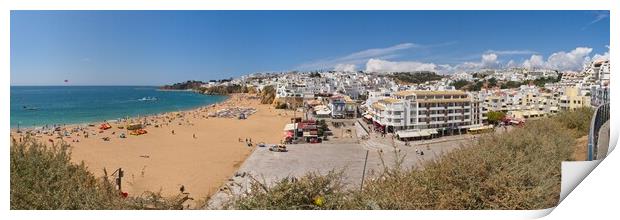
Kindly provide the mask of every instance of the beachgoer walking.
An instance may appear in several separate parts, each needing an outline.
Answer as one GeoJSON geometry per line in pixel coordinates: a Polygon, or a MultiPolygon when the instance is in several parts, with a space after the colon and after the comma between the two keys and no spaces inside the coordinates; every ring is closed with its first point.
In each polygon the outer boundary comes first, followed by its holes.
{"type": "Polygon", "coordinates": [[[175,132],[173,129],[171,132],[174,136],[175,132]]]}

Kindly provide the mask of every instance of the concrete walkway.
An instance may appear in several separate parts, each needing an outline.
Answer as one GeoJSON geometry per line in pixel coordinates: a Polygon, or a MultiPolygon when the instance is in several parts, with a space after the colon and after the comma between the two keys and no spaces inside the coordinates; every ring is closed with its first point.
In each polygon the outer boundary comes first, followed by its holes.
{"type": "Polygon", "coordinates": [[[610,131],[610,121],[608,121],[602,125],[599,131],[599,133],[597,143],[597,148],[598,148],[596,160],[604,159],[607,156],[609,147],[610,131]]]}

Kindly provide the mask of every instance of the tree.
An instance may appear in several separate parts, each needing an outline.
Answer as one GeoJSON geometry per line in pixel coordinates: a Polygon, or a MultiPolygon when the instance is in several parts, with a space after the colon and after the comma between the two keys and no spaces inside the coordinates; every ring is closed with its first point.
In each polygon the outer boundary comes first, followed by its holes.
{"type": "Polygon", "coordinates": [[[460,89],[464,87],[469,84],[469,82],[465,80],[458,80],[453,82],[450,84],[456,88],[454,89],[460,89]]]}
{"type": "Polygon", "coordinates": [[[495,87],[497,84],[497,79],[493,77],[494,78],[490,78],[489,81],[488,79],[489,87],[495,87]]]}
{"type": "Polygon", "coordinates": [[[404,83],[419,84],[431,81],[441,80],[444,77],[433,72],[427,71],[418,71],[416,72],[397,72],[390,75],[391,78],[397,81],[404,83]]]}
{"type": "Polygon", "coordinates": [[[483,81],[477,81],[476,83],[471,86],[470,91],[480,91],[483,85],[483,81]]]}
{"type": "Polygon", "coordinates": [[[504,119],[505,115],[506,114],[500,111],[489,111],[487,114],[487,119],[489,123],[494,124],[499,124],[497,123],[504,119]]]}
{"type": "Polygon", "coordinates": [[[521,86],[523,84],[518,82],[512,81],[508,81],[503,84],[502,85],[502,89],[509,88],[517,88],[521,86]]]}

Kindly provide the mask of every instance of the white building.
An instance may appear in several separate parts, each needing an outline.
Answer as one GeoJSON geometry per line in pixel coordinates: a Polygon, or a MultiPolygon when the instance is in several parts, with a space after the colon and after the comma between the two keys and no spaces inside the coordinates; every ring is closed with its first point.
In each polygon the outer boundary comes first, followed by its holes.
{"type": "Polygon", "coordinates": [[[380,131],[391,133],[398,131],[414,129],[415,130],[427,130],[431,132],[436,131],[440,134],[448,134],[456,132],[463,132],[467,129],[480,123],[482,116],[480,109],[472,110],[472,106],[479,108],[472,96],[462,91],[458,90],[430,91],[426,90],[410,90],[395,92],[391,97],[383,98],[371,104],[369,112],[372,117],[375,128],[380,131]]]}

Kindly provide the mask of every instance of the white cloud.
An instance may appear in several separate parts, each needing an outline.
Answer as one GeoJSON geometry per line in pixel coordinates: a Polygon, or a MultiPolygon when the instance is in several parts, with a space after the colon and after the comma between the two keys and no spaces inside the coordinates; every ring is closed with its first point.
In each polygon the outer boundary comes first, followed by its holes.
{"type": "Polygon", "coordinates": [[[568,52],[562,51],[556,52],[550,55],[545,61],[542,55],[532,55],[529,59],[524,61],[522,65],[524,68],[531,69],[542,68],[553,69],[563,71],[578,71],[582,70],[583,66],[589,62],[593,60],[609,59],[609,50],[603,54],[596,54],[592,57],[590,57],[591,52],[592,54],[593,49],[589,47],[578,47],[568,52]]]}
{"type": "Polygon", "coordinates": [[[535,51],[527,50],[489,50],[484,53],[491,53],[499,55],[525,55],[537,53],[535,51]]]}
{"type": "Polygon", "coordinates": [[[543,56],[539,55],[532,55],[527,61],[526,59],[522,65],[522,66],[527,69],[534,69],[543,67],[545,62],[543,59],[543,56]]]}
{"type": "Polygon", "coordinates": [[[497,67],[499,63],[497,60],[498,57],[497,54],[491,53],[487,54],[483,54],[482,57],[481,62],[481,66],[484,68],[490,68],[497,67]]]}
{"type": "Polygon", "coordinates": [[[385,48],[379,48],[369,49],[354,53],[351,54],[341,58],[339,59],[348,60],[354,60],[359,59],[372,58],[386,55],[391,54],[397,51],[408,49],[415,47],[419,46],[418,45],[411,43],[402,43],[404,44],[400,44],[393,46],[385,48]]]}
{"type": "Polygon", "coordinates": [[[341,57],[333,59],[327,59],[302,65],[298,69],[313,69],[328,68],[340,71],[356,71],[357,67],[365,65],[365,71],[370,72],[433,71],[444,73],[466,72],[477,71],[482,69],[522,67],[530,69],[545,68],[566,71],[568,70],[577,71],[581,70],[584,64],[592,60],[609,59],[609,51],[602,54],[597,54],[590,56],[593,50],[588,47],[578,47],[568,52],[560,51],[552,54],[546,59],[541,55],[529,50],[505,50],[501,51],[493,50],[489,50],[482,54],[479,61],[470,61],[453,64],[437,64],[430,62],[422,62],[413,60],[409,61],[389,61],[393,58],[397,57],[399,51],[423,46],[410,43],[404,43],[385,48],[378,48],[365,50],[357,52],[341,57]],[[500,56],[505,55],[525,55],[533,54],[522,63],[517,63],[512,59],[507,62],[501,61],[500,56]]]}
{"type": "Polygon", "coordinates": [[[584,47],[578,47],[573,50],[569,52],[562,51],[551,54],[548,58],[545,66],[548,68],[560,70],[570,70],[577,71],[582,69],[585,62],[589,61],[591,59],[587,56],[592,52],[592,48],[584,47]]]}
{"type": "Polygon", "coordinates": [[[465,62],[455,65],[450,65],[444,64],[439,66],[442,68],[439,68],[440,72],[446,73],[463,72],[475,71],[486,68],[497,68],[500,66],[500,62],[498,60],[498,55],[494,53],[486,53],[481,55],[481,60],[478,62],[465,62]]]}
{"type": "Polygon", "coordinates": [[[596,16],[594,20],[589,23],[589,24],[593,24],[598,22],[602,20],[610,17],[610,12],[608,11],[598,11],[596,14],[596,16]]]}
{"type": "Polygon", "coordinates": [[[607,60],[611,59],[610,58],[609,52],[605,52],[605,53],[601,55],[602,54],[596,54],[594,57],[593,55],[592,61],[607,60]]]}
{"type": "Polygon", "coordinates": [[[356,70],[356,65],[352,64],[338,64],[334,67],[334,71],[351,72],[355,72],[356,70]]]}
{"type": "Polygon", "coordinates": [[[509,62],[504,66],[507,68],[513,68],[518,67],[518,64],[513,60],[509,60],[509,62]]]}
{"type": "Polygon", "coordinates": [[[370,59],[366,64],[366,72],[399,72],[422,71],[436,71],[437,65],[430,63],[425,63],[414,61],[389,61],[377,59],[370,59]]]}
{"type": "Polygon", "coordinates": [[[320,60],[304,63],[298,66],[297,69],[305,70],[309,69],[313,69],[334,68],[336,65],[345,63],[348,64],[362,64],[372,58],[379,59],[387,59],[396,57],[398,52],[409,49],[419,47],[421,46],[416,44],[410,43],[404,43],[384,48],[376,48],[364,50],[356,52],[340,57],[320,60]]]}

